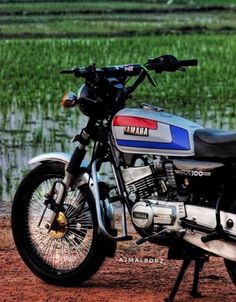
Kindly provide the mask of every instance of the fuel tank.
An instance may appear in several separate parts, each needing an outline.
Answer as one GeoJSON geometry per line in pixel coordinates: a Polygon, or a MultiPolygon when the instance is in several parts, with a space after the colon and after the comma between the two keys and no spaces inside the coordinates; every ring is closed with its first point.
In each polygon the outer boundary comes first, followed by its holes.
{"type": "Polygon", "coordinates": [[[139,108],[137,109],[127,108],[120,110],[114,117],[112,123],[112,130],[116,145],[119,151],[126,153],[162,155],[171,156],[194,156],[194,146],[193,135],[196,130],[204,127],[180,117],[161,111],[155,110],[156,107],[149,106],[151,107],[139,108]]]}

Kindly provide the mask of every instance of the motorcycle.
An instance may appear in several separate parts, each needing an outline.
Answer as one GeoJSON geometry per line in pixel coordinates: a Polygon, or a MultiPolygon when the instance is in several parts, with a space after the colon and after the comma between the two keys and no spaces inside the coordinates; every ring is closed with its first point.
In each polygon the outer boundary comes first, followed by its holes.
{"type": "Polygon", "coordinates": [[[13,201],[12,212],[12,227],[15,243],[21,257],[33,273],[46,282],[59,285],[79,284],[90,278],[99,268],[106,257],[114,257],[118,241],[132,240],[127,228],[127,213],[129,213],[133,225],[140,238],[135,243],[140,244],[147,242],[168,247],[168,259],[182,259],[183,263],[175,284],[166,301],[173,301],[183,277],[191,261],[195,261],[194,279],[191,296],[199,296],[198,287],[199,273],[211,255],[223,257],[232,282],[236,285],[236,192],[234,188],[236,180],[236,132],[205,128],[195,123],[169,113],[158,107],[144,103],[138,108],[125,108],[127,101],[138,86],[146,79],[155,87],[155,82],[149,71],[157,73],[183,71],[188,67],[197,65],[197,60],[177,60],[173,55],[165,55],[160,57],[149,59],[146,64],[132,64],[97,68],[95,64],[85,67],[62,70],[60,74],[73,74],[76,78],[84,78],[84,83],[77,94],[70,92],[63,96],[62,107],[69,108],[79,106],[81,112],[88,117],[87,124],[72,140],[78,144],[71,156],[64,153],[48,153],[37,156],[29,161],[33,168],[20,184],[13,201]],[[115,185],[109,184],[99,176],[99,172],[105,164],[109,164],[114,177],[115,185]],[[122,232],[117,232],[113,203],[119,204],[120,210],[122,232]],[[92,140],[93,144],[89,165],[83,165],[86,152],[92,140]],[[135,76],[134,82],[128,86],[128,80],[135,76]]]}

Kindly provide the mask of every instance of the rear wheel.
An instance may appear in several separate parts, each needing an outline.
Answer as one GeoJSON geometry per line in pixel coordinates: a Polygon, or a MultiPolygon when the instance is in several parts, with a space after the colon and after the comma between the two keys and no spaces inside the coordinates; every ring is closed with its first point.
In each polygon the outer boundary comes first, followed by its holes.
{"type": "MultiPolygon", "coordinates": [[[[20,185],[17,191],[13,202],[12,213],[12,230],[16,246],[23,260],[33,273],[48,283],[63,285],[76,284],[80,283],[88,279],[99,269],[105,258],[105,254],[102,250],[102,239],[97,231],[98,227],[93,195],[89,189],[75,187],[74,189],[70,189],[65,199],[63,207],[57,215],[51,230],[47,230],[47,220],[50,210],[46,211],[40,224],[40,221],[45,207],[44,203],[46,194],[50,191],[55,182],[64,178],[64,165],[60,163],[47,162],[40,165],[31,171],[25,178],[20,185]]],[[[55,191],[58,191],[60,184],[58,183],[55,191]]]]}

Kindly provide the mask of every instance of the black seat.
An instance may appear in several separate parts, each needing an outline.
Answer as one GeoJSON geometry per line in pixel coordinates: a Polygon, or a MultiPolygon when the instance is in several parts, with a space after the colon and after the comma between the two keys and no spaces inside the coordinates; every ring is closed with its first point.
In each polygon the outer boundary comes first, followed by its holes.
{"type": "Polygon", "coordinates": [[[236,158],[236,132],[232,131],[228,131],[216,129],[211,129],[205,128],[207,129],[202,129],[196,130],[194,134],[195,156],[209,158],[207,157],[223,158],[227,159],[228,158],[236,158]]]}

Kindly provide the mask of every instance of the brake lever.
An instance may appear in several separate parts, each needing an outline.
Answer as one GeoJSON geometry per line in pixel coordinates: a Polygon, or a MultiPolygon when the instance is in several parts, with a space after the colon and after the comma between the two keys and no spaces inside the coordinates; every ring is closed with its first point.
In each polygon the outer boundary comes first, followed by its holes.
{"type": "Polygon", "coordinates": [[[155,80],[151,75],[148,69],[144,66],[142,66],[143,70],[147,71],[146,72],[146,75],[149,81],[153,87],[156,87],[157,86],[157,82],[155,80]]]}
{"type": "Polygon", "coordinates": [[[152,86],[155,87],[158,85],[154,78],[151,76],[149,72],[147,73],[147,77],[152,86]]]}

